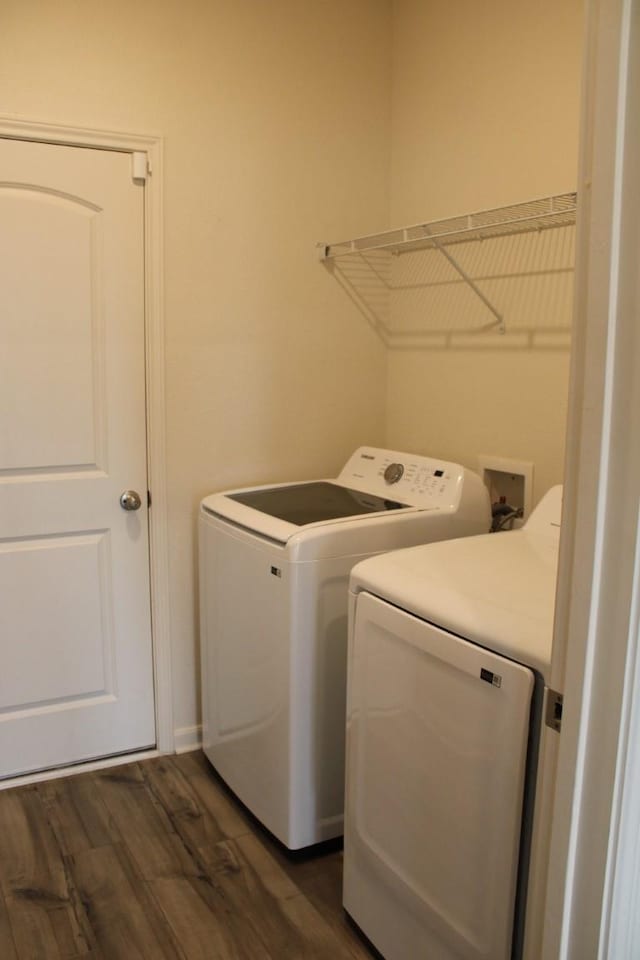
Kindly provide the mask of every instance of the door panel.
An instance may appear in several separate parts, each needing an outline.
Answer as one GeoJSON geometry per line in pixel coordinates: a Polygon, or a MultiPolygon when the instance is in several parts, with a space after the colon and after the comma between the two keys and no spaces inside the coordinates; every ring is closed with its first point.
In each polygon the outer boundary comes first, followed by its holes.
{"type": "Polygon", "coordinates": [[[15,709],[27,704],[44,705],[112,692],[111,669],[113,642],[108,600],[110,595],[108,580],[109,549],[107,531],[94,534],[8,542],[0,545],[0,579],[6,591],[6,602],[0,612],[0,634],[9,641],[4,645],[0,697],[0,709],[15,709]],[[38,584],[38,603],[24,604],[23,599],[24,584],[38,584]],[[32,664],[47,661],[47,670],[34,670],[32,664]],[[57,653],[55,657],[47,657],[52,645],[57,653]]]}
{"type": "Polygon", "coordinates": [[[0,657],[0,777],[154,745],[155,739],[148,555],[144,330],[144,186],[132,180],[129,154],[13,140],[0,140],[0,288],[4,292],[0,321],[0,657]],[[119,495],[128,487],[139,491],[144,505],[136,513],[121,510],[119,495]]]}
{"type": "Polygon", "coordinates": [[[100,212],[75,199],[25,187],[0,190],[0,209],[3,222],[11,227],[0,232],[0,265],[4,303],[3,336],[5,347],[0,358],[0,426],[7,441],[2,468],[19,470],[96,463],[96,433],[94,416],[102,398],[94,396],[101,357],[101,328],[99,279],[101,226],[100,212]],[[57,430],[50,430],[51,418],[56,420],[57,430]]]}

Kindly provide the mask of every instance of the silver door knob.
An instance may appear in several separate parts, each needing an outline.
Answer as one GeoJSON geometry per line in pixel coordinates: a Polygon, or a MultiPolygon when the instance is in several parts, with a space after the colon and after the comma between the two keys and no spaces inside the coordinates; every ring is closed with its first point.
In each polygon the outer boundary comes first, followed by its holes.
{"type": "Polygon", "coordinates": [[[120,504],[123,510],[128,511],[137,511],[141,506],[141,499],[139,494],[134,490],[125,490],[120,497],[120,504]]]}

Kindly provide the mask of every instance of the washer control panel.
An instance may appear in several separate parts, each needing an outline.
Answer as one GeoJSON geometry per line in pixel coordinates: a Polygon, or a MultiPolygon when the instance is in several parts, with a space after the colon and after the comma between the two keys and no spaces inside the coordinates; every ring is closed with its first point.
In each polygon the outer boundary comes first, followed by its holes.
{"type": "Polygon", "coordinates": [[[391,499],[413,506],[435,507],[456,506],[459,502],[466,469],[460,465],[423,456],[369,447],[360,447],[351,457],[337,478],[338,482],[360,490],[391,499]]]}
{"type": "Polygon", "coordinates": [[[396,483],[400,480],[404,473],[404,465],[401,463],[393,463],[386,467],[384,474],[384,479],[390,484],[396,483]]]}

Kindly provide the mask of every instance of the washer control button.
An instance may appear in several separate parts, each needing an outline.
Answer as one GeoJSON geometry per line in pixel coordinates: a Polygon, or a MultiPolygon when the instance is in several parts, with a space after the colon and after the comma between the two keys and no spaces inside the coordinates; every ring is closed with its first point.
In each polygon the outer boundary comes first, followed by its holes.
{"type": "Polygon", "coordinates": [[[404,473],[404,466],[400,463],[392,463],[384,470],[384,477],[387,483],[392,484],[396,483],[400,480],[404,473]]]}

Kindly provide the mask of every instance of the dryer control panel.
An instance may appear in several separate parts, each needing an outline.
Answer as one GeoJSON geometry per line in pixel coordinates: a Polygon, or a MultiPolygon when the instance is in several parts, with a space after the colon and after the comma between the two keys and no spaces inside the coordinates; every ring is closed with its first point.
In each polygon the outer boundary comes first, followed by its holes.
{"type": "Polygon", "coordinates": [[[371,447],[361,447],[355,451],[337,478],[337,482],[373,494],[398,500],[410,505],[431,508],[455,507],[459,504],[466,478],[470,476],[476,481],[480,480],[474,474],[470,474],[461,465],[424,456],[371,447]]]}

